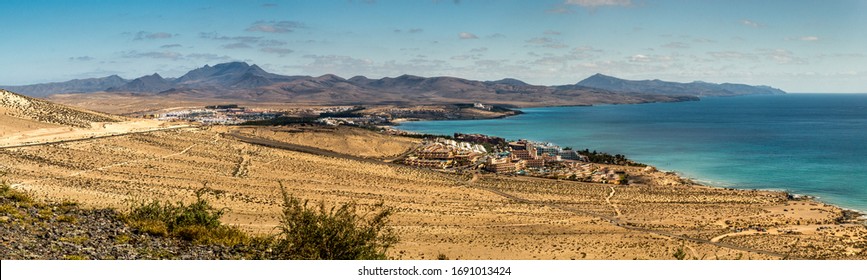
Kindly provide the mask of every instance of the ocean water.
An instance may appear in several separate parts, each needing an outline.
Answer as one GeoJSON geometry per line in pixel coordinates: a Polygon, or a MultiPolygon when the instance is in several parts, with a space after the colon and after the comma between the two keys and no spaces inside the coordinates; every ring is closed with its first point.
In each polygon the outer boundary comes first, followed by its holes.
{"type": "Polygon", "coordinates": [[[824,201],[847,208],[867,211],[867,94],[789,94],[707,98],[695,102],[624,105],[604,105],[588,107],[553,107],[522,109],[526,114],[502,119],[483,120],[407,122],[398,127],[404,130],[436,134],[451,134],[455,132],[488,134],[507,138],[551,142],[559,145],[624,155],[634,160],[672,171],[712,186],[748,189],[771,189],[815,196],[824,201]]]}

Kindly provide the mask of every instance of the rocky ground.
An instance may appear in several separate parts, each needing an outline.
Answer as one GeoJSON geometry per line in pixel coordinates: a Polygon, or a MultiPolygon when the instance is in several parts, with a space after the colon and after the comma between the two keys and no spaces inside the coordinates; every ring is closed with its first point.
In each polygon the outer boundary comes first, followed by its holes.
{"type": "Polygon", "coordinates": [[[65,259],[69,260],[88,259],[236,259],[249,255],[241,248],[235,248],[219,245],[208,245],[198,244],[174,238],[154,236],[138,232],[127,224],[119,213],[112,209],[84,209],[72,202],[56,203],[46,203],[36,202],[19,192],[6,190],[0,200],[0,259],[65,259]]]}

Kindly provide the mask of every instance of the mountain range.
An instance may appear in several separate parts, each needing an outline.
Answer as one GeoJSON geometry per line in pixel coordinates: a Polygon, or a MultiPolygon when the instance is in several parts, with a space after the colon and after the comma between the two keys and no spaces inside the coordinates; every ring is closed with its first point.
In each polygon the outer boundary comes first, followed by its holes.
{"type": "Polygon", "coordinates": [[[670,82],[658,80],[644,80],[638,81],[626,80],[600,74],[596,74],[577,83],[578,85],[621,92],[639,92],[653,94],[676,95],[715,96],[731,96],[753,94],[784,94],[785,92],[781,90],[767,86],[753,86],[741,84],[737,84],[725,83],[721,84],[709,83],[697,81],[689,83],[684,83],[670,82]]]}
{"type": "Polygon", "coordinates": [[[347,79],[330,74],[317,77],[305,76],[288,76],[270,73],[257,66],[241,62],[229,62],[195,69],[178,78],[165,78],[156,73],[131,80],[113,76],[56,83],[2,87],[10,90],[36,97],[62,93],[113,93],[138,96],[170,96],[176,98],[214,98],[232,100],[321,104],[426,104],[484,102],[519,106],[587,105],[601,103],[626,103],[667,102],[697,100],[699,96],[725,96],[749,94],[767,94],[784,93],[780,90],[764,86],[752,86],[739,84],[683,83],[659,81],[631,81],[598,74],[572,85],[550,86],[531,85],[519,80],[510,78],[494,81],[478,81],[452,77],[422,77],[410,75],[372,79],[362,76],[358,76],[347,79]]]}

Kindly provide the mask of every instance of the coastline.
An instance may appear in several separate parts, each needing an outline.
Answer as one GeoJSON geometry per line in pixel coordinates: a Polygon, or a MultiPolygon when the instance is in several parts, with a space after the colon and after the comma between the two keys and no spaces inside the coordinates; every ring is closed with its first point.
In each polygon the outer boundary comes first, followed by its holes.
{"type": "MultiPolygon", "coordinates": [[[[857,209],[844,207],[834,203],[822,200],[821,196],[808,193],[800,193],[782,188],[775,189],[759,188],[742,188],[719,186],[715,185],[708,181],[697,178],[689,177],[677,170],[673,170],[661,169],[654,165],[648,164],[638,161],[633,162],[655,168],[656,172],[674,174],[678,180],[686,182],[693,187],[700,187],[730,190],[762,191],[780,193],[788,197],[794,197],[793,201],[807,201],[815,203],[819,203],[832,206],[845,212],[847,211],[857,213],[857,221],[862,224],[867,225],[867,209],[857,209]]],[[[416,121],[445,121],[442,119],[396,119],[392,121],[395,125],[387,126],[383,126],[390,129],[410,134],[425,134],[423,133],[405,130],[399,128],[401,124],[416,121]]],[[[558,107],[589,107],[594,105],[572,105],[556,106],[528,107],[529,108],[558,107]]],[[[519,114],[490,118],[491,119],[500,119],[517,115],[519,114]]],[[[625,105],[623,104],[604,104],[607,105],[625,105]]],[[[498,135],[488,135],[492,137],[498,135]]],[[[591,149],[590,147],[583,147],[591,149]]],[[[551,143],[556,145],[557,143],[551,143]]],[[[518,113],[523,114],[524,112],[518,113]]]]}

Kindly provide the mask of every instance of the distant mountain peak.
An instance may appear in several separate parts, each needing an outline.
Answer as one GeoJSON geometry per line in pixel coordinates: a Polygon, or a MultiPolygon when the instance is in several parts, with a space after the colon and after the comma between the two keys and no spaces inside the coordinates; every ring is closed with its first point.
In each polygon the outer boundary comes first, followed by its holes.
{"type": "Polygon", "coordinates": [[[520,80],[512,78],[504,78],[504,79],[493,81],[486,81],[486,83],[493,84],[500,84],[516,86],[526,86],[530,85],[520,80]]]}
{"type": "Polygon", "coordinates": [[[410,80],[422,80],[426,78],[422,77],[408,74],[403,74],[395,78],[395,79],[410,80]]]}

